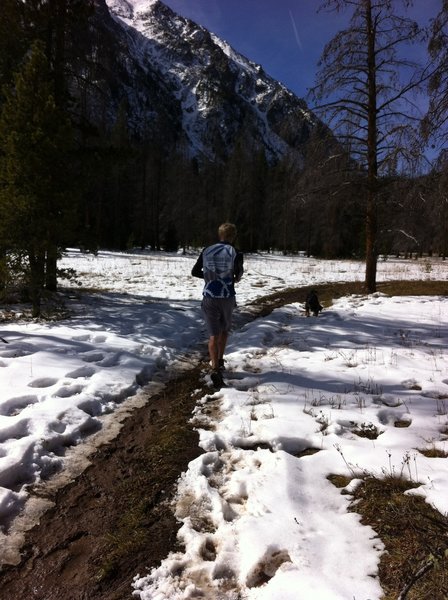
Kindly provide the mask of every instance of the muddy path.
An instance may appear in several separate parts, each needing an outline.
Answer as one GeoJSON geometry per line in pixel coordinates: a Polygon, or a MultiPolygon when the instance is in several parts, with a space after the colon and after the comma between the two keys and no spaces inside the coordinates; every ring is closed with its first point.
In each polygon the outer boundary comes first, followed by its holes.
{"type": "MultiPolygon", "coordinates": [[[[0,600],[123,600],[132,598],[132,578],[157,565],[172,550],[176,550],[176,536],[179,525],[172,513],[171,504],[179,475],[186,470],[188,463],[200,453],[197,434],[189,421],[197,400],[211,390],[203,383],[204,358],[192,358],[189,365],[167,382],[159,392],[147,395],[142,406],[135,408],[124,421],[118,435],[97,449],[87,468],[72,481],[54,493],[48,492],[52,505],[41,517],[39,523],[26,533],[19,564],[13,565],[3,564],[0,570],[0,600]]],[[[282,305],[294,302],[304,302],[308,287],[275,294],[254,303],[235,317],[237,327],[282,305]]],[[[415,282],[411,284],[392,282],[379,287],[380,291],[407,294],[448,294],[448,282],[415,282]]],[[[363,293],[362,283],[315,286],[323,305],[329,307],[332,299],[343,295],[363,293]]],[[[47,489],[43,486],[35,493],[45,497],[47,489]]]]}
{"type": "Polygon", "coordinates": [[[197,434],[187,424],[197,399],[191,390],[199,390],[200,365],[176,377],[158,394],[152,396],[144,406],[136,409],[124,423],[119,435],[110,443],[98,449],[91,465],[74,481],[59,491],[54,499],[55,505],[44,514],[39,524],[28,533],[22,552],[22,562],[16,567],[4,566],[0,578],[0,599],[5,600],[37,599],[44,600],[118,599],[131,598],[131,579],[141,569],[158,563],[175,544],[177,525],[170,509],[170,502],[178,476],[199,453],[197,434]]]}

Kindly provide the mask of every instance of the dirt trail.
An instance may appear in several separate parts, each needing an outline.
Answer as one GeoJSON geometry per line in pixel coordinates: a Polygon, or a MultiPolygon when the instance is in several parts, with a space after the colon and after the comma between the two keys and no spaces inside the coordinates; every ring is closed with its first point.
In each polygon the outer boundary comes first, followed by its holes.
{"type": "MultiPolygon", "coordinates": [[[[189,421],[197,399],[209,391],[201,381],[201,374],[204,364],[199,362],[167,383],[162,391],[150,397],[144,406],[134,409],[115,438],[97,450],[89,467],[73,481],[57,492],[53,506],[40,519],[40,523],[27,533],[21,561],[17,566],[4,565],[0,572],[0,600],[123,600],[131,598],[133,576],[159,564],[176,545],[176,536],[179,526],[171,512],[171,502],[178,477],[199,453],[198,437],[189,421]]],[[[257,316],[268,314],[273,308],[293,302],[303,302],[307,291],[303,288],[275,294],[253,304],[249,313],[241,313],[236,320],[237,327],[257,316]]],[[[354,283],[315,286],[324,305],[328,306],[333,298],[352,293],[363,293],[362,285],[354,283]]],[[[447,294],[448,282],[439,282],[439,286],[425,293],[447,294]]],[[[402,293],[413,293],[405,286],[402,293]]],[[[45,486],[39,492],[45,496],[45,486]]]]}
{"type": "Polygon", "coordinates": [[[5,600],[74,600],[95,599],[120,600],[131,597],[131,580],[140,569],[159,563],[174,546],[178,527],[170,508],[170,500],[177,477],[199,453],[197,435],[187,423],[197,399],[191,392],[198,389],[201,364],[168,383],[162,392],[150,398],[146,405],[133,411],[114,440],[98,450],[91,465],[73,482],[57,493],[54,507],[47,511],[40,520],[40,524],[29,532],[22,554],[22,562],[17,567],[5,567],[0,576],[0,599],[5,600]]]}

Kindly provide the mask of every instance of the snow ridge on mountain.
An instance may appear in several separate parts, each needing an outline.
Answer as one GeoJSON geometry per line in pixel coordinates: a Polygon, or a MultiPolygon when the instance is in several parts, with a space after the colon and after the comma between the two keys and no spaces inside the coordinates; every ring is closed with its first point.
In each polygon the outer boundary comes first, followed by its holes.
{"type": "MultiPolygon", "coordinates": [[[[135,115],[142,117],[147,128],[148,116],[139,104],[144,90],[139,89],[145,82],[159,85],[164,96],[165,126],[169,120],[176,131],[177,142],[187,146],[189,154],[213,160],[225,159],[232,150],[237,139],[244,137],[245,142],[255,150],[263,148],[269,160],[279,159],[292,150],[299,159],[303,158],[304,148],[318,120],[307,108],[306,103],[265,73],[263,68],[237,52],[226,42],[194,22],[178,15],[159,0],[105,0],[115,22],[122,31],[130,61],[134,63],[133,71],[139,70],[146,75],[139,78],[139,86],[127,85],[128,102],[134,117],[134,127],[139,128],[143,124],[136,122],[135,115]]],[[[160,113],[153,92],[151,102],[154,114],[160,113]]]]}

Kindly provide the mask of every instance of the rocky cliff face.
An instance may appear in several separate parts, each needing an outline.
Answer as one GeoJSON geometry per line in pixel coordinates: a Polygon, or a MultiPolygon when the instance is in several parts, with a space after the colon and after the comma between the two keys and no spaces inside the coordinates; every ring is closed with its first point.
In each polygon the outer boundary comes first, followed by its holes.
{"type": "Polygon", "coordinates": [[[105,126],[110,126],[124,111],[128,125],[134,136],[141,139],[147,139],[159,134],[167,145],[180,148],[191,156],[204,157],[210,160],[225,160],[238,140],[243,139],[246,146],[255,150],[264,149],[268,160],[274,160],[292,151],[299,160],[303,159],[311,132],[320,123],[303,101],[265,73],[261,67],[239,54],[226,43],[199,25],[178,15],[158,0],[97,0],[93,26],[96,38],[98,61],[102,65],[95,75],[98,80],[96,92],[87,94],[87,117],[100,114],[105,126]]]}

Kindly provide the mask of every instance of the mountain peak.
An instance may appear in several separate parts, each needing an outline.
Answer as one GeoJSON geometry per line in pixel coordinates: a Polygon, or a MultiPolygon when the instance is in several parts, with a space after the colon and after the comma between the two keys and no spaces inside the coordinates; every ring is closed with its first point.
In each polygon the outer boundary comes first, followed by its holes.
{"type": "Polygon", "coordinates": [[[304,146],[318,120],[307,108],[306,103],[265,73],[262,67],[240,54],[226,42],[194,22],[178,15],[159,0],[105,0],[110,12],[123,31],[120,44],[130,71],[143,73],[138,86],[134,83],[128,86],[128,104],[133,112],[132,122],[139,128],[135,114],[143,118],[142,126],[147,132],[149,119],[141,105],[151,103],[151,118],[162,110],[164,114],[164,127],[168,126],[170,119],[175,131],[174,137],[185,140],[191,155],[216,160],[224,160],[232,151],[237,140],[243,137],[251,150],[264,149],[268,160],[275,160],[291,152],[303,158],[304,146]],[[139,85],[151,87],[150,100],[144,98],[145,92],[139,85]],[[164,105],[159,108],[153,104],[162,96],[164,105]]]}
{"type": "Polygon", "coordinates": [[[159,2],[159,0],[106,0],[107,5],[112,13],[124,19],[129,19],[131,20],[150,11],[153,6],[159,2]]]}

